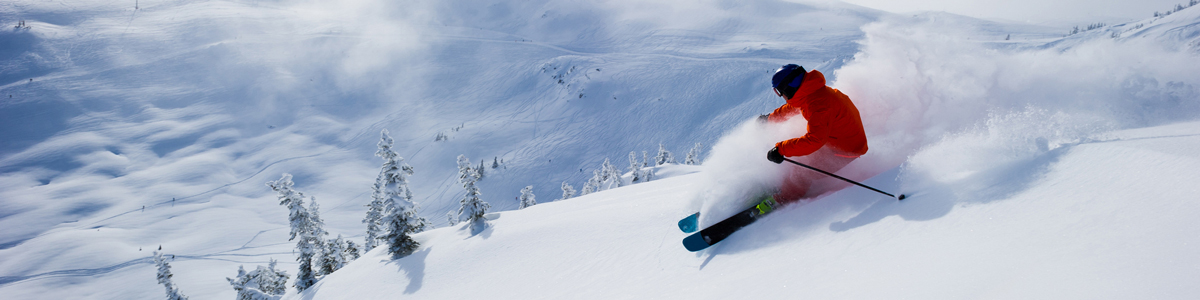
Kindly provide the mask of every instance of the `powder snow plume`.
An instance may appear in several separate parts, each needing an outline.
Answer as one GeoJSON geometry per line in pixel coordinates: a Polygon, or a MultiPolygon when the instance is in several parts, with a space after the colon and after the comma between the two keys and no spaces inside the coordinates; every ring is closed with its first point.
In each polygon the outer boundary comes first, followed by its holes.
{"type": "Polygon", "coordinates": [[[803,118],[794,118],[786,122],[777,124],[769,123],[760,123],[756,120],[746,121],[733,129],[715,143],[709,155],[704,161],[703,189],[698,190],[693,198],[701,208],[700,226],[707,226],[744,209],[757,197],[772,192],[778,188],[779,180],[788,169],[766,160],[766,153],[778,142],[791,137],[803,134],[806,122],[803,118]]]}
{"type": "Polygon", "coordinates": [[[902,181],[926,181],[906,183],[907,189],[919,189],[933,182],[948,183],[981,171],[1001,169],[1034,159],[1057,147],[1103,138],[1096,136],[1099,132],[1156,125],[1194,119],[1200,115],[1200,77],[1194,72],[1200,68],[1196,53],[1170,46],[1172,42],[1149,39],[1105,39],[1071,40],[1038,47],[1001,47],[972,41],[966,31],[955,30],[968,26],[930,16],[923,18],[887,20],[866,25],[862,50],[855,55],[854,61],[837,71],[838,82],[830,84],[848,94],[860,108],[871,151],[842,172],[853,178],[866,178],[905,163],[902,181]]]}

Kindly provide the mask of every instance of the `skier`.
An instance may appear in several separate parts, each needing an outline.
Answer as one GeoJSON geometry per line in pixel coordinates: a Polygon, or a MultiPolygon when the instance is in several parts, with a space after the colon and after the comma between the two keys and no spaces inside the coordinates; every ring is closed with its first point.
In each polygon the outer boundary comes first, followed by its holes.
{"type": "MultiPolygon", "coordinates": [[[[772,85],[776,94],[784,99],[785,103],[768,115],[760,115],[759,122],[782,123],[797,115],[801,115],[807,122],[806,132],[803,136],[778,142],[767,154],[767,159],[777,164],[783,163],[785,157],[804,157],[796,160],[813,167],[834,173],[868,151],[867,142],[859,112],[848,96],[836,89],[828,87],[822,73],[816,70],[807,71],[799,65],[789,64],[777,70],[772,79],[772,85]]],[[[817,172],[793,165],[783,180],[781,188],[774,198],[780,204],[790,203],[805,198],[813,181],[824,175],[817,172]]]]}

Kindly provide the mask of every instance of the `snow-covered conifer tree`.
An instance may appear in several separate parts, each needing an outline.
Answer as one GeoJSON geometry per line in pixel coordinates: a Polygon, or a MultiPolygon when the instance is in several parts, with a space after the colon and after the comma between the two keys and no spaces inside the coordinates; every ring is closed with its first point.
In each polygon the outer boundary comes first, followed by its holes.
{"type": "Polygon", "coordinates": [[[649,164],[650,160],[648,158],[648,154],[647,150],[642,152],[643,157],[642,164],[643,169],[642,178],[642,182],[648,182],[652,180],[655,174],[654,172],[654,168],[649,168],[649,164]]]}
{"type": "Polygon", "coordinates": [[[272,259],[268,267],[258,266],[256,270],[247,273],[242,266],[239,266],[238,275],[234,278],[226,278],[237,292],[237,300],[278,300],[285,294],[286,282],[289,277],[287,273],[280,270],[275,270],[276,261],[272,259]]]}
{"type": "Polygon", "coordinates": [[[483,216],[491,206],[479,198],[481,194],[476,184],[479,179],[479,172],[472,167],[471,162],[463,155],[458,156],[458,164],[460,172],[459,181],[467,192],[460,201],[461,206],[458,210],[458,221],[463,222],[468,222],[473,229],[479,229],[482,224],[483,216]]]}
{"type": "Polygon", "coordinates": [[[701,155],[702,147],[701,143],[696,143],[694,147],[688,152],[686,157],[685,164],[690,165],[699,165],[701,160],[700,155],[701,155]]]}
{"type": "Polygon", "coordinates": [[[600,185],[602,191],[619,187],[623,185],[622,179],[620,177],[620,173],[615,166],[610,163],[609,159],[606,158],[600,168],[601,172],[600,185]]]}
{"type": "Polygon", "coordinates": [[[369,251],[378,245],[380,237],[384,234],[382,220],[386,211],[384,200],[387,200],[387,191],[389,180],[398,177],[403,181],[407,175],[412,175],[412,168],[402,162],[402,158],[392,149],[394,142],[385,128],[381,133],[381,140],[377,143],[378,149],[375,155],[384,159],[384,163],[373,186],[372,201],[367,205],[368,209],[365,218],[361,221],[367,225],[367,235],[365,241],[365,250],[369,251]]]}
{"type": "Polygon", "coordinates": [[[367,224],[367,231],[364,243],[365,250],[369,251],[378,245],[380,237],[382,234],[382,219],[384,212],[384,206],[382,197],[380,197],[382,185],[377,181],[374,187],[373,200],[367,205],[367,210],[366,215],[362,221],[363,223],[367,224]]]}
{"type": "Polygon", "coordinates": [[[631,177],[630,184],[637,183],[642,181],[642,164],[637,159],[636,155],[636,151],[631,151],[629,155],[629,159],[630,163],[629,170],[631,177]]]}
{"type": "Polygon", "coordinates": [[[334,262],[327,262],[326,259],[332,259],[327,255],[328,250],[325,239],[328,234],[323,228],[323,221],[319,215],[319,206],[314,197],[310,196],[310,201],[308,211],[309,212],[312,231],[311,235],[314,240],[313,267],[317,277],[332,273],[333,269],[327,268],[324,266],[334,264],[334,262]]]}
{"type": "Polygon", "coordinates": [[[405,163],[402,158],[392,148],[393,141],[384,129],[381,133],[381,139],[376,155],[383,158],[385,162],[376,181],[374,198],[380,201],[380,212],[378,234],[383,233],[378,236],[389,244],[389,253],[396,257],[402,257],[412,253],[419,247],[419,243],[412,239],[411,235],[422,231],[428,226],[428,222],[416,214],[417,205],[413,200],[412,192],[407,185],[407,177],[414,174],[413,168],[405,163]]]}
{"type": "Polygon", "coordinates": [[[593,175],[585,184],[582,194],[584,195],[600,191],[614,188],[622,186],[623,183],[620,177],[620,173],[606,158],[600,167],[593,171],[593,175]]]}
{"type": "Polygon", "coordinates": [[[171,279],[173,275],[170,270],[170,265],[159,251],[155,251],[153,258],[157,268],[157,281],[159,284],[163,284],[166,290],[167,300],[184,300],[188,299],[187,297],[182,295],[171,279]]]}
{"type": "Polygon", "coordinates": [[[286,283],[289,277],[286,271],[276,269],[277,261],[273,259],[271,259],[267,268],[258,265],[256,277],[254,275],[254,280],[258,285],[259,290],[269,295],[280,297],[286,293],[286,283]]]}
{"type": "Polygon", "coordinates": [[[256,295],[252,292],[248,291],[247,283],[250,283],[251,279],[247,272],[245,271],[243,266],[239,265],[238,274],[233,278],[226,278],[230,283],[231,285],[238,293],[237,299],[240,300],[253,299],[256,295]]]}
{"type": "Polygon", "coordinates": [[[650,166],[648,164],[650,160],[648,158],[648,152],[646,151],[642,151],[642,157],[643,155],[642,164],[642,168],[650,166]]]}
{"type": "Polygon", "coordinates": [[[330,274],[341,268],[347,263],[345,249],[346,244],[340,233],[336,239],[331,239],[325,242],[324,246],[321,253],[318,265],[319,274],[326,275],[330,274]]]}
{"type": "Polygon", "coordinates": [[[485,173],[484,160],[481,159],[481,161],[478,167],[474,168],[474,169],[478,174],[478,178],[476,181],[482,180],[485,176],[485,173]]]}
{"type": "Polygon", "coordinates": [[[660,166],[664,164],[675,163],[674,159],[671,153],[660,143],[660,147],[656,156],[655,163],[656,161],[656,166],[660,166]]]}
{"type": "Polygon", "coordinates": [[[523,209],[537,204],[536,199],[535,201],[535,196],[532,191],[533,186],[527,186],[521,190],[520,203],[519,209],[523,209]]]}
{"type": "Polygon", "coordinates": [[[603,175],[600,169],[598,169],[593,171],[593,176],[585,183],[581,192],[581,195],[586,195],[595,192],[599,191],[603,177],[603,175]]]}
{"type": "Polygon", "coordinates": [[[418,216],[415,208],[415,204],[410,201],[389,201],[396,204],[387,205],[387,215],[383,220],[384,225],[387,232],[382,238],[389,244],[389,252],[395,257],[403,257],[408,255],[415,251],[419,247],[419,243],[410,236],[424,230],[430,224],[422,217],[418,216]]]}
{"type": "MultiPolygon", "coordinates": [[[[320,222],[319,217],[315,218],[310,213],[303,205],[304,194],[293,189],[292,175],[286,173],[277,181],[266,183],[277,193],[280,204],[286,206],[290,210],[289,219],[291,228],[289,240],[297,240],[297,249],[299,253],[297,260],[300,265],[294,286],[301,292],[316,283],[316,275],[313,271],[313,259],[323,242],[322,237],[324,230],[318,227],[320,222]]],[[[316,198],[311,198],[314,202],[316,198]]]]}
{"type": "Polygon", "coordinates": [[[345,260],[348,262],[358,259],[361,255],[360,247],[351,240],[346,240],[345,256],[345,260]]]}
{"type": "Polygon", "coordinates": [[[561,188],[563,191],[562,198],[559,200],[564,200],[572,198],[575,195],[576,191],[573,187],[566,182],[563,182],[561,188]]]}

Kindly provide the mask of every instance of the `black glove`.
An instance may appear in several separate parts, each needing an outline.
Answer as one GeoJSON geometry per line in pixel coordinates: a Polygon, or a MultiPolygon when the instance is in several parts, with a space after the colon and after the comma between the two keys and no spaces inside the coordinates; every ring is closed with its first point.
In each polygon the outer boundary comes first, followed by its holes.
{"type": "Polygon", "coordinates": [[[769,116],[767,115],[760,115],[757,120],[760,124],[763,123],[767,123],[769,119],[769,116]]]}
{"type": "Polygon", "coordinates": [[[777,147],[775,147],[770,150],[767,154],[767,158],[768,160],[777,164],[780,164],[784,161],[785,157],[779,153],[779,152],[777,147]]]}

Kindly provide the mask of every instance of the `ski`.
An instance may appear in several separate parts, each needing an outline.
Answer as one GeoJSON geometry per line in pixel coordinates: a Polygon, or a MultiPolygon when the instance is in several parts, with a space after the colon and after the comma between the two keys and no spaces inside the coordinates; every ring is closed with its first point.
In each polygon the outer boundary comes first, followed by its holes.
{"type": "Polygon", "coordinates": [[[685,233],[690,233],[695,232],[698,228],[698,224],[699,212],[698,212],[681,219],[678,223],[680,230],[685,233]]]}
{"type": "MultiPolygon", "coordinates": [[[[686,249],[692,252],[703,250],[721,241],[740,229],[756,221],[763,216],[773,211],[778,204],[773,197],[768,196],[758,204],[704,229],[685,238],[683,242],[686,249]]],[[[682,220],[680,224],[681,230],[685,229],[682,222],[693,216],[698,218],[699,212],[682,220]]]]}

